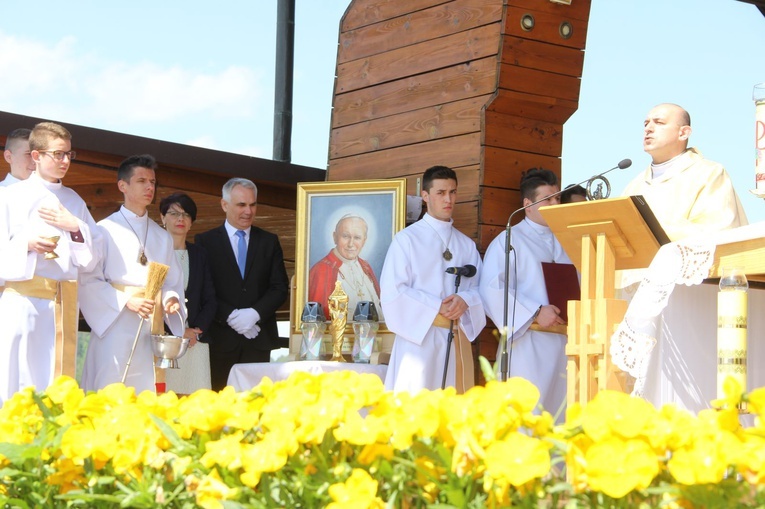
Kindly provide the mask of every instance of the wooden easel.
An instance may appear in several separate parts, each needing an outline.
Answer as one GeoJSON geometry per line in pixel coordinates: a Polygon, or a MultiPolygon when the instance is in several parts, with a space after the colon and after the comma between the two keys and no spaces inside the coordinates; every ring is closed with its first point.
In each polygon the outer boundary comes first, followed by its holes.
{"type": "Polygon", "coordinates": [[[615,298],[615,270],[643,268],[649,265],[659,248],[663,233],[650,210],[641,212],[631,197],[541,207],[540,212],[581,274],[581,301],[568,301],[567,386],[567,401],[569,405],[575,402],[585,403],[593,398],[598,391],[608,389],[626,391],[627,375],[613,364],[609,352],[610,338],[623,318],[627,307],[627,301],[615,298]]]}

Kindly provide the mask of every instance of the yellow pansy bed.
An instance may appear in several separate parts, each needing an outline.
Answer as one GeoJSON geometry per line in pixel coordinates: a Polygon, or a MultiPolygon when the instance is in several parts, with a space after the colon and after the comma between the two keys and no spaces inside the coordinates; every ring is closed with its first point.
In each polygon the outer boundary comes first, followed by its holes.
{"type": "Polygon", "coordinates": [[[291,508],[340,508],[649,507],[765,507],[765,425],[742,429],[733,405],[745,398],[754,413],[765,413],[765,389],[744,396],[731,381],[726,400],[715,403],[728,409],[703,411],[696,417],[668,406],[659,411],[644,401],[620,393],[602,392],[586,406],[569,408],[564,425],[555,426],[549,413],[533,414],[539,393],[527,380],[491,381],[460,396],[452,390],[424,392],[416,396],[386,392],[377,377],[349,372],[335,372],[316,376],[298,372],[282,383],[265,382],[247,393],[200,391],[181,399],[172,394],[138,394],[119,383],[86,395],[71,378],[61,377],[44,394],[26,390],[7,401],[0,411],[0,507],[291,508]]]}

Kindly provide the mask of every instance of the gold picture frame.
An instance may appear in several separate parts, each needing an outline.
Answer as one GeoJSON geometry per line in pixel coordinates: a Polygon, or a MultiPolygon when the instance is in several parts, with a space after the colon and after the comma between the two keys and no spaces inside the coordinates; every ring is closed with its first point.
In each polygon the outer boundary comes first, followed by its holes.
{"type": "MultiPolygon", "coordinates": [[[[363,218],[367,225],[367,238],[357,256],[373,269],[378,282],[386,253],[395,234],[405,227],[406,203],[406,179],[402,179],[298,183],[296,215],[297,220],[296,245],[295,292],[291,328],[293,334],[300,334],[302,312],[309,296],[309,272],[316,263],[325,259],[335,246],[333,233],[339,220],[350,215],[363,218]]],[[[350,305],[347,330],[352,334],[351,324],[353,310],[350,305]]],[[[379,331],[388,331],[382,320],[379,331]]],[[[324,310],[328,315],[327,304],[322,303],[324,310]]]]}

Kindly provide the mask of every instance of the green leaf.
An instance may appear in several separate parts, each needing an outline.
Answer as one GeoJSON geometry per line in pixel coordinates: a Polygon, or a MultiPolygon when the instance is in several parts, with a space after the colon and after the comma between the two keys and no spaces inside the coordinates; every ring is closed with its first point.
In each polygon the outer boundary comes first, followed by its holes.
{"type": "Polygon", "coordinates": [[[7,499],[3,497],[0,497],[0,503],[3,503],[3,508],[14,509],[30,509],[30,507],[24,500],[13,498],[7,499]]]}
{"type": "Polygon", "coordinates": [[[180,438],[173,428],[164,421],[151,413],[150,417],[167,439],[179,453],[191,453],[196,450],[192,445],[180,438]]]}
{"type": "Polygon", "coordinates": [[[16,464],[22,463],[24,460],[31,459],[40,459],[42,448],[36,445],[26,444],[0,443],[0,455],[6,457],[11,463],[16,464]]]}

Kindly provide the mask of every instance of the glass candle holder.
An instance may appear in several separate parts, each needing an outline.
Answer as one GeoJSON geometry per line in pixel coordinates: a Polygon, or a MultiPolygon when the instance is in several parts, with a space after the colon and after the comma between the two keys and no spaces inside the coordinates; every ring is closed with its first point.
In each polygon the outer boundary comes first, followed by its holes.
{"type": "Polygon", "coordinates": [[[322,341],[326,326],[324,319],[324,313],[321,305],[316,302],[308,302],[305,306],[301,317],[302,321],[301,327],[302,339],[299,357],[300,360],[320,360],[322,353],[322,341]]]}
{"type": "Polygon", "coordinates": [[[376,333],[379,327],[378,316],[374,303],[370,301],[359,301],[354,312],[354,321],[353,325],[354,335],[354,343],[352,353],[352,358],[355,363],[369,363],[375,346],[376,333]]]}

